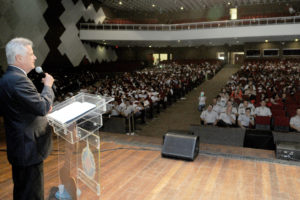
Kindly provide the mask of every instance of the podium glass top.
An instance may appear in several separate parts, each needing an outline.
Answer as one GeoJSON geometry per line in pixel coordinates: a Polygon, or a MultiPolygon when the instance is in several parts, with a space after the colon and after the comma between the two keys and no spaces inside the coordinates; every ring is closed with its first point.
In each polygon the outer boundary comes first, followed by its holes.
{"type": "Polygon", "coordinates": [[[87,115],[90,115],[92,112],[95,115],[99,114],[100,115],[104,114],[106,111],[106,104],[107,104],[115,99],[108,97],[104,97],[104,96],[85,93],[80,93],[54,106],[51,113],[50,112],[47,116],[48,121],[56,124],[56,125],[65,127],[73,123],[87,115]]]}

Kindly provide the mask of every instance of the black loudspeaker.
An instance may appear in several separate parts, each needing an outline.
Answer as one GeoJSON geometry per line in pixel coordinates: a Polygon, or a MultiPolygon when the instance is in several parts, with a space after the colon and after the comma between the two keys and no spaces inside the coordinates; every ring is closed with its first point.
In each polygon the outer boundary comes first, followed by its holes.
{"type": "Polygon", "coordinates": [[[164,157],[168,157],[187,160],[193,161],[196,157],[198,155],[199,149],[199,137],[197,136],[192,135],[178,134],[169,132],[164,135],[162,151],[162,156],[164,157]]]}
{"type": "Polygon", "coordinates": [[[262,149],[271,150],[275,150],[275,145],[272,132],[271,131],[251,129],[247,129],[245,135],[244,143],[244,147],[251,148],[262,149]]]}

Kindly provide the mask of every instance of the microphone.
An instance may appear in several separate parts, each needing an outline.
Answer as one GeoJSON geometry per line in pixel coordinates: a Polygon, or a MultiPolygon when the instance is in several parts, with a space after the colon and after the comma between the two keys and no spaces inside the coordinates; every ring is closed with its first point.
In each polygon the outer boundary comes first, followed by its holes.
{"type": "MultiPolygon", "coordinates": [[[[37,66],[35,69],[36,73],[40,74],[43,78],[46,76],[41,66],[37,66]]],[[[54,83],[53,82],[52,88],[55,94],[56,93],[57,93],[56,87],[54,83]]]]}
{"type": "Polygon", "coordinates": [[[43,71],[42,67],[38,66],[35,68],[36,73],[37,73],[43,76],[44,77],[45,77],[45,73],[43,71]]]}

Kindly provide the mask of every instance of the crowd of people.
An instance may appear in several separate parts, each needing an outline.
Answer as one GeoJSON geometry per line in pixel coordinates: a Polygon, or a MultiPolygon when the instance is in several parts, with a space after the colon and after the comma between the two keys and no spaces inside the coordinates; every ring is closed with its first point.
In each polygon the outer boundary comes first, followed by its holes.
{"type": "MultiPolygon", "coordinates": [[[[165,109],[174,102],[181,98],[194,88],[201,84],[204,80],[212,78],[221,68],[221,63],[216,60],[202,60],[204,61],[186,63],[164,62],[153,67],[149,67],[139,70],[131,72],[111,73],[103,73],[91,70],[87,70],[80,72],[80,69],[73,70],[62,73],[52,73],[55,79],[56,89],[56,104],[68,98],[73,96],[79,92],[86,92],[114,98],[115,100],[107,105],[107,113],[108,117],[123,117],[127,118],[133,116],[135,120],[139,120],[144,124],[147,118],[152,119],[155,113],[159,113],[161,109],[165,109]]],[[[38,88],[41,79],[37,73],[32,73],[31,77],[35,82],[38,88]]]]}
{"type": "MultiPolygon", "coordinates": [[[[278,113],[283,113],[282,117],[286,117],[290,119],[290,129],[300,132],[300,62],[296,60],[282,60],[280,61],[250,61],[241,66],[240,70],[232,76],[225,86],[211,104],[208,105],[206,110],[202,111],[200,118],[201,118],[203,124],[223,126],[238,126],[244,128],[255,128],[256,117],[268,117],[273,119],[280,116],[278,113]]],[[[270,120],[270,125],[271,127],[274,120],[270,120]]]]}
{"type": "Polygon", "coordinates": [[[221,67],[220,63],[214,63],[204,62],[200,64],[192,64],[180,65],[175,63],[161,64],[153,68],[146,68],[142,70],[129,73],[116,74],[112,76],[108,76],[98,82],[96,86],[92,88],[93,92],[105,96],[113,97],[116,100],[107,106],[107,113],[111,116],[127,117],[133,115],[135,119],[140,118],[143,124],[145,121],[146,117],[152,118],[154,113],[155,112],[159,113],[161,108],[165,109],[173,102],[182,97],[194,88],[200,84],[207,78],[212,77],[221,67]]]}

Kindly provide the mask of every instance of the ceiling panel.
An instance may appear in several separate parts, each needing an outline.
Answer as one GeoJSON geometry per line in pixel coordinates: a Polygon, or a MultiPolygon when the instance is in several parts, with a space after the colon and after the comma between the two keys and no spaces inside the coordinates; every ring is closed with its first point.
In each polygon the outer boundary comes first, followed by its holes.
{"type": "Polygon", "coordinates": [[[283,3],[300,2],[299,0],[94,0],[99,2],[107,7],[119,10],[127,11],[150,12],[182,12],[181,7],[182,6],[184,7],[184,11],[195,10],[201,10],[215,6],[222,5],[234,7],[233,6],[249,5],[256,4],[279,3],[283,3]],[[154,3],[155,7],[152,6],[154,3]],[[230,2],[230,5],[227,4],[230,2]]]}

